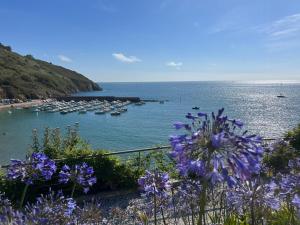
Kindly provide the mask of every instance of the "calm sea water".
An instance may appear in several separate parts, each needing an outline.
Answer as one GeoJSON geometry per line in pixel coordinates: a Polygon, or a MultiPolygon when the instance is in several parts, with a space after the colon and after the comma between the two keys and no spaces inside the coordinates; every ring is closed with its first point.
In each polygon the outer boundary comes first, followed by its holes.
{"type": "Polygon", "coordinates": [[[238,118],[244,121],[248,130],[259,134],[265,137],[279,137],[300,122],[300,82],[183,82],[149,83],[101,83],[105,91],[78,94],[91,95],[136,96],[145,99],[170,100],[164,104],[148,103],[143,106],[136,106],[132,105],[128,107],[128,112],[123,114],[119,117],[112,117],[108,115],[95,115],[92,111],[85,114],[79,114],[75,113],[64,115],[57,113],[48,113],[44,112],[34,113],[29,110],[14,110],[11,115],[4,111],[0,112],[0,163],[6,163],[11,158],[23,158],[31,141],[31,130],[36,128],[41,132],[47,126],[64,128],[79,121],[81,136],[89,142],[94,148],[114,150],[114,151],[153,146],[159,144],[167,144],[169,135],[175,132],[172,126],[173,122],[184,120],[184,115],[188,112],[193,112],[192,107],[199,106],[202,111],[210,112],[225,107],[225,113],[232,118],[238,118]],[[280,93],[284,94],[288,98],[276,98],[280,93]]]}

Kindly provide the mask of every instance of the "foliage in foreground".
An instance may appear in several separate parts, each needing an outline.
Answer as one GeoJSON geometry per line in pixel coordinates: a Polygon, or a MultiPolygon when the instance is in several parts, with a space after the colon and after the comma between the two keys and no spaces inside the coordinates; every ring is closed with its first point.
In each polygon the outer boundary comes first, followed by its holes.
{"type": "Polygon", "coordinates": [[[292,130],[287,133],[285,137],[287,139],[288,139],[292,147],[296,149],[297,150],[297,154],[300,155],[300,124],[298,124],[298,126],[292,130]]]}
{"type": "Polygon", "coordinates": [[[289,165],[289,161],[294,159],[298,157],[300,157],[300,123],[297,127],[290,131],[286,133],[284,139],[276,142],[272,144],[269,148],[270,151],[264,155],[264,163],[270,171],[268,171],[274,174],[282,173],[284,174],[289,173],[290,170],[289,165]]]}
{"type": "MultiPolygon", "coordinates": [[[[143,168],[139,168],[131,163],[123,163],[121,158],[113,156],[103,156],[107,152],[102,150],[96,151],[92,150],[88,144],[79,137],[78,132],[78,124],[73,127],[68,127],[65,135],[62,135],[59,128],[54,129],[46,128],[44,132],[43,139],[40,141],[36,130],[33,131],[33,141],[26,160],[23,162],[19,160],[12,160],[12,165],[14,164],[33,163],[35,154],[44,154],[53,165],[54,161],[56,162],[52,172],[52,179],[35,179],[35,183],[31,184],[26,196],[25,200],[34,201],[36,197],[41,193],[47,194],[49,187],[54,191],[62,190],[66,193],[71,194],[72,191],[75,196],[83,193],[76,186],[74,191],[71,183],[59,183],[59,172],[66,164],[70,167],[74,167],[84,162],[93,168],[95,176],[98,182],[91,188],[90,193],[95,193],[104,190],[113,190],[119,188],[137,188],[137,183],[136,181],[144,169],[143,168]]],[[[12,179],[7,179],[4,172],[0,177],[0,190],[5,193],[11,199],[14,204],[20,201],[22,194],[27,182],[22,182],[28,179],[26,177],[24,180],[12,179]]]]}

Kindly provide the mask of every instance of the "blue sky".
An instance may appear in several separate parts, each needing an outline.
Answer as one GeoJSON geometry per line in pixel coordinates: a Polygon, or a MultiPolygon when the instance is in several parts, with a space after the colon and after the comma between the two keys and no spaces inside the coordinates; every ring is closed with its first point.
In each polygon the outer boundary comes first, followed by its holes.
{"type": "Polygon", "coordinates": [[[228,80],[285,79],[300,80],[300,1],[296,0],[162,0],[55,0],[48,1],[32,0],[0,0],[0,25],[1,29],[0,42],[11,46],[17,52],[24,54],[31,54],[35,57],[78,71],[96,81],[159,81],[204,80],[228,80]]]}

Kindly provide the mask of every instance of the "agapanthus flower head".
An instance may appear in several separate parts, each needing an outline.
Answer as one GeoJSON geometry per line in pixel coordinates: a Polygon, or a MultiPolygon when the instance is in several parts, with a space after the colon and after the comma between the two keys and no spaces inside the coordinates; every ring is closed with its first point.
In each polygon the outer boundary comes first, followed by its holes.
{"type": "Polygon", "coordinates": [[[97,181],[95,176],[94,175],[94,171],[92,167],[88,166],[88,164],[87,163],[83,163],[79,165],[76,165],[72,168],[66,165],[64,165],[59,173],[59,182],[62,183],[66,184],[70,181],[77,184],[82,187],[84,192],[86,193],[89,191],[90,187],[94,185],[97,181]]]}
{"type": "Polygon", "coordinates": [[[185,117],[191,120],[191,125],[184,123],[176,122],[175,129],[185,129],[186,134],[175,135],[170,138],[172,149],[170,155],[175,159],[180,175],[187,177],[197,177],[209,181],[209,183],[214,184],[220,181],[226,181],[230,186],[234,185],[236,179],[245,180],[249,178],[253,173],[257,173],[260,169],[261,160],[264,150],[261,144],[263,139],[256,135],[247,135],[247,131],[242,130],[244,124],[239,120],[229,118],[223,115],[224,107],[216,113],[212,113],[211,116],[202,112],[197,115],[193,115],[190,113],[185,117]]]}
{"type": "Polygon", "coordinates": [[[0,192],[0,207],[12,206],[11,205],[11,201],[7,198],[6,197],[4,193],[0,192]]]}
{"type": "Polygon", "coordinates": [[[9,199],[5,197],[5,194],[0,192],[0,224],[16,224],[21,225],[26,224],[27,220],[26,216],[21,211],[17,210],[14,209],[9,199]]]}
{"type": "Polygon", "coordinates": [[[143,175],[140,179],[139,177],[138,183],[148,197],[154,195],[158,197],[163,198],[167,197],[169,189],[170,189],[171,185],[170,186],[169,175],[166,173],[154,172],[146,171],[144,177],[143,175]]]}
{"type": "Polygon", "coordinates": [[[50,190],[50,193],[44,196],[38,197],[35,203],[26,205],[25,209],[28,219],[34,224],[71,224],[72,218],[74,211],[77,207],[76,202],[71,198],[65,198],[62,194],[62,192],[55,193],[50,190]]]}
{"type": "Polygon", "coordinates": [[[300,208],[300,198],[299,194],[295,194],[293,198],[292,202],[299,210],[300,208]]]}
{"type": "Polygon", "coordinates": [[[287,202],[288,202],[295,206],[297,210],[299,215],[300,215],[300,175],[298,171],[299,170],[292,170],[290,174],[281,175],[281,173],[278,178],[279,182],[280,193],[279,194],[280,198],[287,202]]]}
{"type": "Polygon", "coordinates": [[[279,180],[280,180],[279,184],[282,196],[290,195],[294,195],[298,192],[300,191],[300,174],[296,174],[290,173],[292,174],[278,175],[280,176],[279,180]]]}
{"type": "Polygon", "coordinates": [[[190,208],[192,205],[194,208],[198,206],[199,204],[199,197],[202,190],[202,187],[200,182],[199,181],[187,180],[182,181],[176,192],[176,196],[175,196],[179,205],[179,209],[184,211],[188,211],[192,210],[190,208]]]}
{"type": "Polygon", "coordinates": [[[239,182],[234,188],[227,192],[227,204],[230,209],[238,213],[242,214],[246,211],[250,209],[251,204],[255,207],[259,207],[262,209],[266,209],[279,210],[281,202],[279,198],[275,194],[275,192],[278,188],[274,181],[266,182],[268,181],[263,181],[259,178],[252,178],[251,180],[239,182]]]}
{"type": "Polygon", "coordinates": [[[11,206],[6,206],[8,207],[0,207],[0,224],[15,225],[25,225],[29,224],[29,221],[27,217],[22,211],[16,210],[11,206]]]}
{"type": "Polygon", "coordinates": [[[50,159],[43,153],[31,153],[33,154],[24,161],[13,159],[12,158],[11,163],[9,166],[7,170],[7,175],[8,179],[13,180],[19,180],[26,183],[27,184],[32,184],[34,180],[42,179],[47,180],[51,180],[52,176],[56,171],[56,165],[54,161],[50,159]]]}
{"type": "Polygon", "coordinates": [[[300,158],[297,158],[289,160],[288,165],[290,169],[296,172],[300,172],[300,158]]]}

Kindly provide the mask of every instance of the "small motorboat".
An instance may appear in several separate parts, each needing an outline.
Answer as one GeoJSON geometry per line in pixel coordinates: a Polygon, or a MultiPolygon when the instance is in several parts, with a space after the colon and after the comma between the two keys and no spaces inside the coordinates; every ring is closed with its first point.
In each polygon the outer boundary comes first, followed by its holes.
{"type": "Polygon", "coordinates": [[[195,106],[196,107],[194,107],[191,109],[197,110],[201,109],[200,108],[195,106]]]}
{"type": "Polygon", "coordinates": [[[281,94],[276,97],[281,98],[285,98],[287,97],[282,94],[281,94]]]}
{"type": "Polygon", "coordinates": [[[114,111],[116,112],[112,112],[111,115],[112,116],[118,116],[122,114],[118,111],[114,111]]]}

